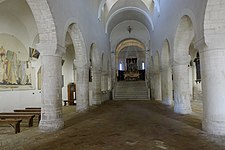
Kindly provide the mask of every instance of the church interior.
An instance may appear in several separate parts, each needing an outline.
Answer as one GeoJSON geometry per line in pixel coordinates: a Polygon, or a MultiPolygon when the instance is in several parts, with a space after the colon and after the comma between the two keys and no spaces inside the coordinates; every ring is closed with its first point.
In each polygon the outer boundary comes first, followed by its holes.
{"type": "Polygon", "coordinates": [[[210,150],[225,150],[225,58],[225,16],[225,1],[219,0],[82,0],[0,0],[0,149],[58,149],[103,150],[121,149],[126,150],[161,150],[195,150],[203,149],[210,150]]]}

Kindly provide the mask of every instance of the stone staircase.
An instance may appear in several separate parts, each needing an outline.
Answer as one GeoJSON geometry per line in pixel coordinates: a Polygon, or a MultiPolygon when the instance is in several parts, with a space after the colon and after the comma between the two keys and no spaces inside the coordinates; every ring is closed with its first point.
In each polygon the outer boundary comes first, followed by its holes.
{"type": "Polygon", "coordinates": [[[119,81],[121,82],[117,82],[117,84],[115,94],[115,100],[148,100],[148,94],[147,89],[145,83],[145,81],[119,81]]]}

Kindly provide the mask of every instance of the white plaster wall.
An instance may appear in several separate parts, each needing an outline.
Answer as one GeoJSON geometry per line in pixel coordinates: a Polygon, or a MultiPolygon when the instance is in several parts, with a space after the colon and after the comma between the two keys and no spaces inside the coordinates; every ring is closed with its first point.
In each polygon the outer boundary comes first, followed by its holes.
{"type": "Polygon", "coordinates": [[[15,37],[19,39],[25,46],[28,52],[28,48],[32,46],[32,43],[35,38],[35,37],[37,34],[37,28],[32,13],[25,0],[16,1],[12,0],[7,0],[0,4],[0,33],[6,33],[15,37]]]}
{"type": "Polygon", "coordinates": [[[97,46],[98,51],[99,49],[99,54],[104,53],[105,55],[109,55],[109,40],[108,36],[104,32],[104,24],[98,21],[98,13],[99,1],[97,0],[91,0],[87,1],[81,0],[66,1],[66,4],[64,1],[60,0],[48,0],[48,3],[50,7],[52,13],[54,17],[54,21],[56,25],[58,44],[64,47],[65,45],[65,37],[68,26],[72,23],[76,23],[79,27],[85,41],[86,49],[87,49],[86,54],[89,54],[89,49],[92,43],[95,43],[97,46]]]}
{"type": "Polygon", "coordinates": [[[41,106],[41,95],[40,91],[36,90],[21,90],[19,91],[0,91],[0,112],[12,111],[19,108],[23,109],[28,106],[41,106]]]}
{"type": "MultiPolygon", "coordinates": [[[[6,49],[16,52],[20,60],[28,60],[28,48],[34,46],[34,40],[37,35],[37,28],[32,13],[25,0],[16,1],[12,0],[8,0],[0,3],[0,46],[2,46],[6,49]]],[[[12,89],[0,90],[0,112],[5,111],[13,111],[13,109],[22,108],[29,106],[41,106],[41,94],[39,90],[36,90],[36,82],[37,78],[33,76],[32,80],[33,84],[33,89],[27,90],[12,89]]],[[[35,76],[40,66],[40,60],[36,61],[32,61],[31,66],[35,76]]]]}

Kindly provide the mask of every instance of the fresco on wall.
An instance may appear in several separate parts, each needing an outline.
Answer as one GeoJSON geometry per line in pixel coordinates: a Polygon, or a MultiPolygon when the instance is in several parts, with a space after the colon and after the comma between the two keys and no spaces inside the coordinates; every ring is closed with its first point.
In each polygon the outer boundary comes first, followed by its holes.
{"type": "Polygon", "coordinates": [[[21,61],[17,58],[17,54],[14,52],[9,50],[5,50],[3,47],[0,47],[0,88],[16,88],[21,86],[30,85],[31,85],[31,63],[28,61],[21,61]]]}

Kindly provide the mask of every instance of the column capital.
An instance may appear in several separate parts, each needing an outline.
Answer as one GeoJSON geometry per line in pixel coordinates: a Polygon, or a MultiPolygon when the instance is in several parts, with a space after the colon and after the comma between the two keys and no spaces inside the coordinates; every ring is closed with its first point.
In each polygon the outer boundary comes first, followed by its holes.
{"type": "Polygon", "coordinates": [[[89,69],[89,65],[86,63],[84,63],[80,60],[74,59],[74,65],[76,69],[89,69]]]}
{"type": "Polygon", "coordinates": [[[57,44],[55,43],[40,43],[36,44],[36,46],[38,50],[39,52],[40,50],[41,55],[54,55],[55,52],[57,48],[57,44]]]}
{"type": "Polygon", "coordinates": [[[175,66],[184,65],[188,65],[189,64],[191,60],[191,56],[189,55],[179,55],[175,57],[172,63],[173,68],[175,66]]]}
{"type": "Polygon", "coordinates": [[[203,52],[206,46],[207,46],[205,42],[205,38],[203,36],[201,39],[194,43],[194,48],[199,50],[201,52],[202,50],[203,52]]]}
{"type": "Polygon", "coordinates": [[[160,68],[161,73],[162,71],[166,71],[169,70],[170,66],[169,64],[165,65],[162,65],[160,68]]]}
{"type": "Polygon", "coordinates": [[[55,54],[55,55],[59,56],[63,56],[66,52],[66,47],[64,47],[58,44],[57,47],[55,54]]]}

